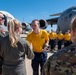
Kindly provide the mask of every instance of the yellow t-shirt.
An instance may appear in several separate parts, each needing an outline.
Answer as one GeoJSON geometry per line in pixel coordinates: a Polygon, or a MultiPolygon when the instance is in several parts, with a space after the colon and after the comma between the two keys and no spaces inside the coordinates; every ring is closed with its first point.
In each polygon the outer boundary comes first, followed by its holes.
{"type": "Polygon", "coordinates": [[[49,39],[53,40],[57,38],[57,34],[55,32],[51,32],[49,35],[49,39]]]}
{"type": "Polygon", "coordinates": [[[62,40],[64,37],[65,36],[61,33],[60,32],[57,36],[58,40],[62,40]]]}
{"type": "Polygon", "coordinates": [[[71,40],[70,36],[71,38],[71,34],[70,33],[66,33],[64,36],[64,40],[70,41],[71,40]]]}
{"type": "Polygon", "coordinates": [[[30,43],[32,43],[34,52],[42,52],[42,49],[44,45],[49,39],[48,40],[48,35],[46,31],[41,29],[39,34],[35,34],[33,31],[28,34],[26,38],[29,42],[30,43]]]}

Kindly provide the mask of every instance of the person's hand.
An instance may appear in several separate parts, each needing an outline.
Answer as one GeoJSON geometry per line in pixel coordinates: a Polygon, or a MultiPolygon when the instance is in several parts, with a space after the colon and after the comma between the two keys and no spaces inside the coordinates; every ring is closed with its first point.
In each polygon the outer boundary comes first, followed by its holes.
{"type": "Polygon", "coordinates": [[[48,45],[44,45],[43,49],[41,50],[46,51],[48,49],[48,45]]]}

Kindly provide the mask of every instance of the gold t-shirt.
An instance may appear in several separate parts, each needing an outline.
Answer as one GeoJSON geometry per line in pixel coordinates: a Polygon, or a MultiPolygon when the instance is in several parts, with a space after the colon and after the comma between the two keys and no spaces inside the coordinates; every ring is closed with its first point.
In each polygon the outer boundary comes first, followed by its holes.
{"type": "Polygon", "coordinates": [[[49,40],[48,35],[46,31],[41,29],[39,34],[35,34],[33,31],[28,34],[26,38],[29,42],[30,43],[32,43],[34,52],[42,52],[42,49],[45,43],[49,40]]]}

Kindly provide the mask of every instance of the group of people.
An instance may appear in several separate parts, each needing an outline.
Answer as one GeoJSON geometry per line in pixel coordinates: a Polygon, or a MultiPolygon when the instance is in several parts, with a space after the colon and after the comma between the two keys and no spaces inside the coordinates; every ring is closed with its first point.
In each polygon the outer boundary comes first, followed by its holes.
{"type": "Polygon", "coordinates": [[[72,44],[70,36],[71,36],[70,30],[67,30],[67,32],[63,34],[61,30],[57,33],[53,30],[52,29],[50,33],[48,33],[49,39],[49,44],[51,51],[54,50],[55,50],[57,44],[58,46],[58,50],[62,48],[62,46],[63,44],[65,48],[66,47],[70,45],[71,44],[72,44]]]}
{"type": "MultiPolygon", "coordinates": [[[[20,35],[22,32],[22,27],[21,23],[17,19],[9,20],[8,23],[8,34],[9,35],[5,36],[4,29],[1,28],[1,25],[5,24],[4,23],[4,16],[1,12],[0,14],[0,75],[26,75],[25,60],[26,56],[25,56],[26,54],[28,59],[32,59],[31,65],[33,70],[33,75],[39,75],[39,66],[40,64],[40,69],[41,75],[62,75],[60,74],[65,75],[76,75],[76,17],[72,19],[71,24],[71,39],[72,43],[71,45],[59,50],[47,59],[47,52],[46,50],[48,46],[49,42],[49,38],[46,30],[40,29],[40,25],[39,20],[36,19],[32,21],[31,26],[33,30],[27,35],[26,39],[21,38],[20,35]],[[3,35],[2,37],[1,35],[2,33],[3,35]]],[[[52,38],[52,36],[49,37],[52,38]]],[[[58,38],[60,38],[59,36],[58,38]]],[[[52,42],[51,40],[50,42],[52,42]]]]}
{"type": "MultiPolygon", "coordinates": [[[[32,59],[32,63],[31,64],[33,71],[33,75],[39,75],[39,64],[41,67],[41,75],[42,73],[42,68],[47,59],[47,54],[46,49],[48,45],[48,40],[49,40],[48,38],[47,31],[40,29],[40,24],[38,20],[36,19],[32,21],[31,26],[33,30],[34,31],[32,31],[28,34],[26,39],[21,38],[20,35],[22,32],[22,26],[20,22],[21,21],[16,20],[18,19],[12,19],[14,20],[9,20],[8,23],[8,35],[6,36],[2,36],[2,38],[0,40],[0,75],[26,75],[25,60],[25,56],[26,54],[28,59],[32,59]]],[[[0,24],[1,22],[0,27],[4,24],[4,16],[1,12],[0,15],[0,24]]],[[[3,35],[2,31],[1,29],[1,32],[3,35]]],[[[1,33],[0,35],[1,37],[1,33]]]]}

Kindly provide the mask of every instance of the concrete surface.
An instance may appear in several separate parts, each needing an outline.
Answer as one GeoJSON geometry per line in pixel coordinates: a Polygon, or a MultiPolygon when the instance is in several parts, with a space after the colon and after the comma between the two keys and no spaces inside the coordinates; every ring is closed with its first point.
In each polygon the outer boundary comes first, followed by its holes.
{"type": "MultiPolygon", "coordinates": [[[[25,65],[26,63],[26,67],[27,75],[33,75],[33,73],[31,65],[31,60],[30,60],[26,58],[25,62],[26,61],[25,65]]],[[[48,57],[47,58],[53,54],[53,53],[48,52],[48,57]]]]}

